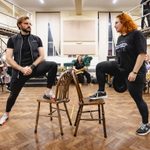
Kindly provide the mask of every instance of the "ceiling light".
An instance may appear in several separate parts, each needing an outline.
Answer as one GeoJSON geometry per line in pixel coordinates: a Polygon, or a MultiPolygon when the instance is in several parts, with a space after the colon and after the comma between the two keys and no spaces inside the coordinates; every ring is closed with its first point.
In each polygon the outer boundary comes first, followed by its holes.
{"type": "Polygon", "coordinates": [[[44,4],[44,0],[40,0],[41,3],[44,4]]]}
{"type": "Polygon", "coordinates": [[[113,3],[114,5],[117,1],[118,0],[113,0],[112,4],[113,3]]]}

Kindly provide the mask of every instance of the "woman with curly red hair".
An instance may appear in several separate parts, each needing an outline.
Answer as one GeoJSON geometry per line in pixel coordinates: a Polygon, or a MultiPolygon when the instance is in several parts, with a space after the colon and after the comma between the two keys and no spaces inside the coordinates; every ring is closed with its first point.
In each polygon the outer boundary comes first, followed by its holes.
{"type": "Polygon", "coordinates": [[[90,96],[90,101],[95,100],[98,98],[102,98],[107,97],[105,90],[106,74],[111,74],[109,75],[115,76],[119,74],[119,78],[123,77],[125,79],[128,90],[131,96],[135,102],[142,118],[142,124],[138,130],[135,132],[139,135],[145,135],[149,133],[150,131],[150,126],[148,123],[148,114],[149,114],[147,105],[142,96],[145,79],[146,73],[146,69],[144,61],[145,59],[147,46],[145,37],[143,36],[142,32],[141,32],[137,30],[137,26],[132,19],[128,14],[122,13],[116,17],[115,27],[117,32],[121,34],[118,39],[116,47],[116,61],[106,61],[98,63],[96,67],[96,75],[99,86],[98,90],[94,95],[90,96]]]}

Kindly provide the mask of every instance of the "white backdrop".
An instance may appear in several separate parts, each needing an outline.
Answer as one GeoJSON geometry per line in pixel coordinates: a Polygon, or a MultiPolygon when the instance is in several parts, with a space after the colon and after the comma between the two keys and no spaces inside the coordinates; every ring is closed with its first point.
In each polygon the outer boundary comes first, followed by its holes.
{"type": "Polygon", "coordinates": [[[51,31],[53,39],[54,45],[57,51],[59,51],[60,47],[60,13],[46,13],[42,12],[44,13],[36,13],[36,32],[38,36],[42,39],[43,45],[45,50],[45,54],[47,54],[48,44],[48,23],[50,23],[51,31]]]}

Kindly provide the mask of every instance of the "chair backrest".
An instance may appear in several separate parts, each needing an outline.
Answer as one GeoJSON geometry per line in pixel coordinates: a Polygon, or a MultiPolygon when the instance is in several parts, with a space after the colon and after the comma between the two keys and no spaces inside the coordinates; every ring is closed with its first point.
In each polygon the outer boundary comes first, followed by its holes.
{"type": "Polygon", "coordinates": [[[57,101],[69,101],[69,87],[73,78],[72,79],[72,75],[71,72],[67,70],[68,71],[66,71],[60,75],[60,77],[57,82],[56,87],[55,93],[55,97],[57,101]]]}
{"type": "Polygon", "coordinates": [[[73,78],[76,88],[78,96],[80,103],[84,103],[83,98],[83,96],[79,83],[76,72],[73,70],[72,69],[72,74],[73,78]]]}

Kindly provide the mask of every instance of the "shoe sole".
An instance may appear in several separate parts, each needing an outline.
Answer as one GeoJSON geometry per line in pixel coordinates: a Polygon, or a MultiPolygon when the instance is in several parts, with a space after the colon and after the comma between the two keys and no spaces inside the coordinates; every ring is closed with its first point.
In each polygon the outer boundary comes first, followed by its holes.
{"type": "Polygon", "coordinates": [[[45,95],[43,95],[43,98],[47,100],[51,100],[49,99],[51,98],[45,95]]]}
{"type": "Polygon", "coordinates": [[[91,98],[90,96],[90,100],[94,100],[107,98],[109,96],[103,96],[99,97],[97,97],[91,98]]]}
{"type": "Polygon", "coordinates": [[[52,100],[50,99],[55,99],[55,97],[44,95],[43,94],[43,99],[52,100]]]}
{"type": "Polygon", "coordinates": [[[150,133],[150,129],[149,128],[148,132],[144,133],[137,133],[137,135],[144,136],[142,135],[146,135],[150,133]]]}

